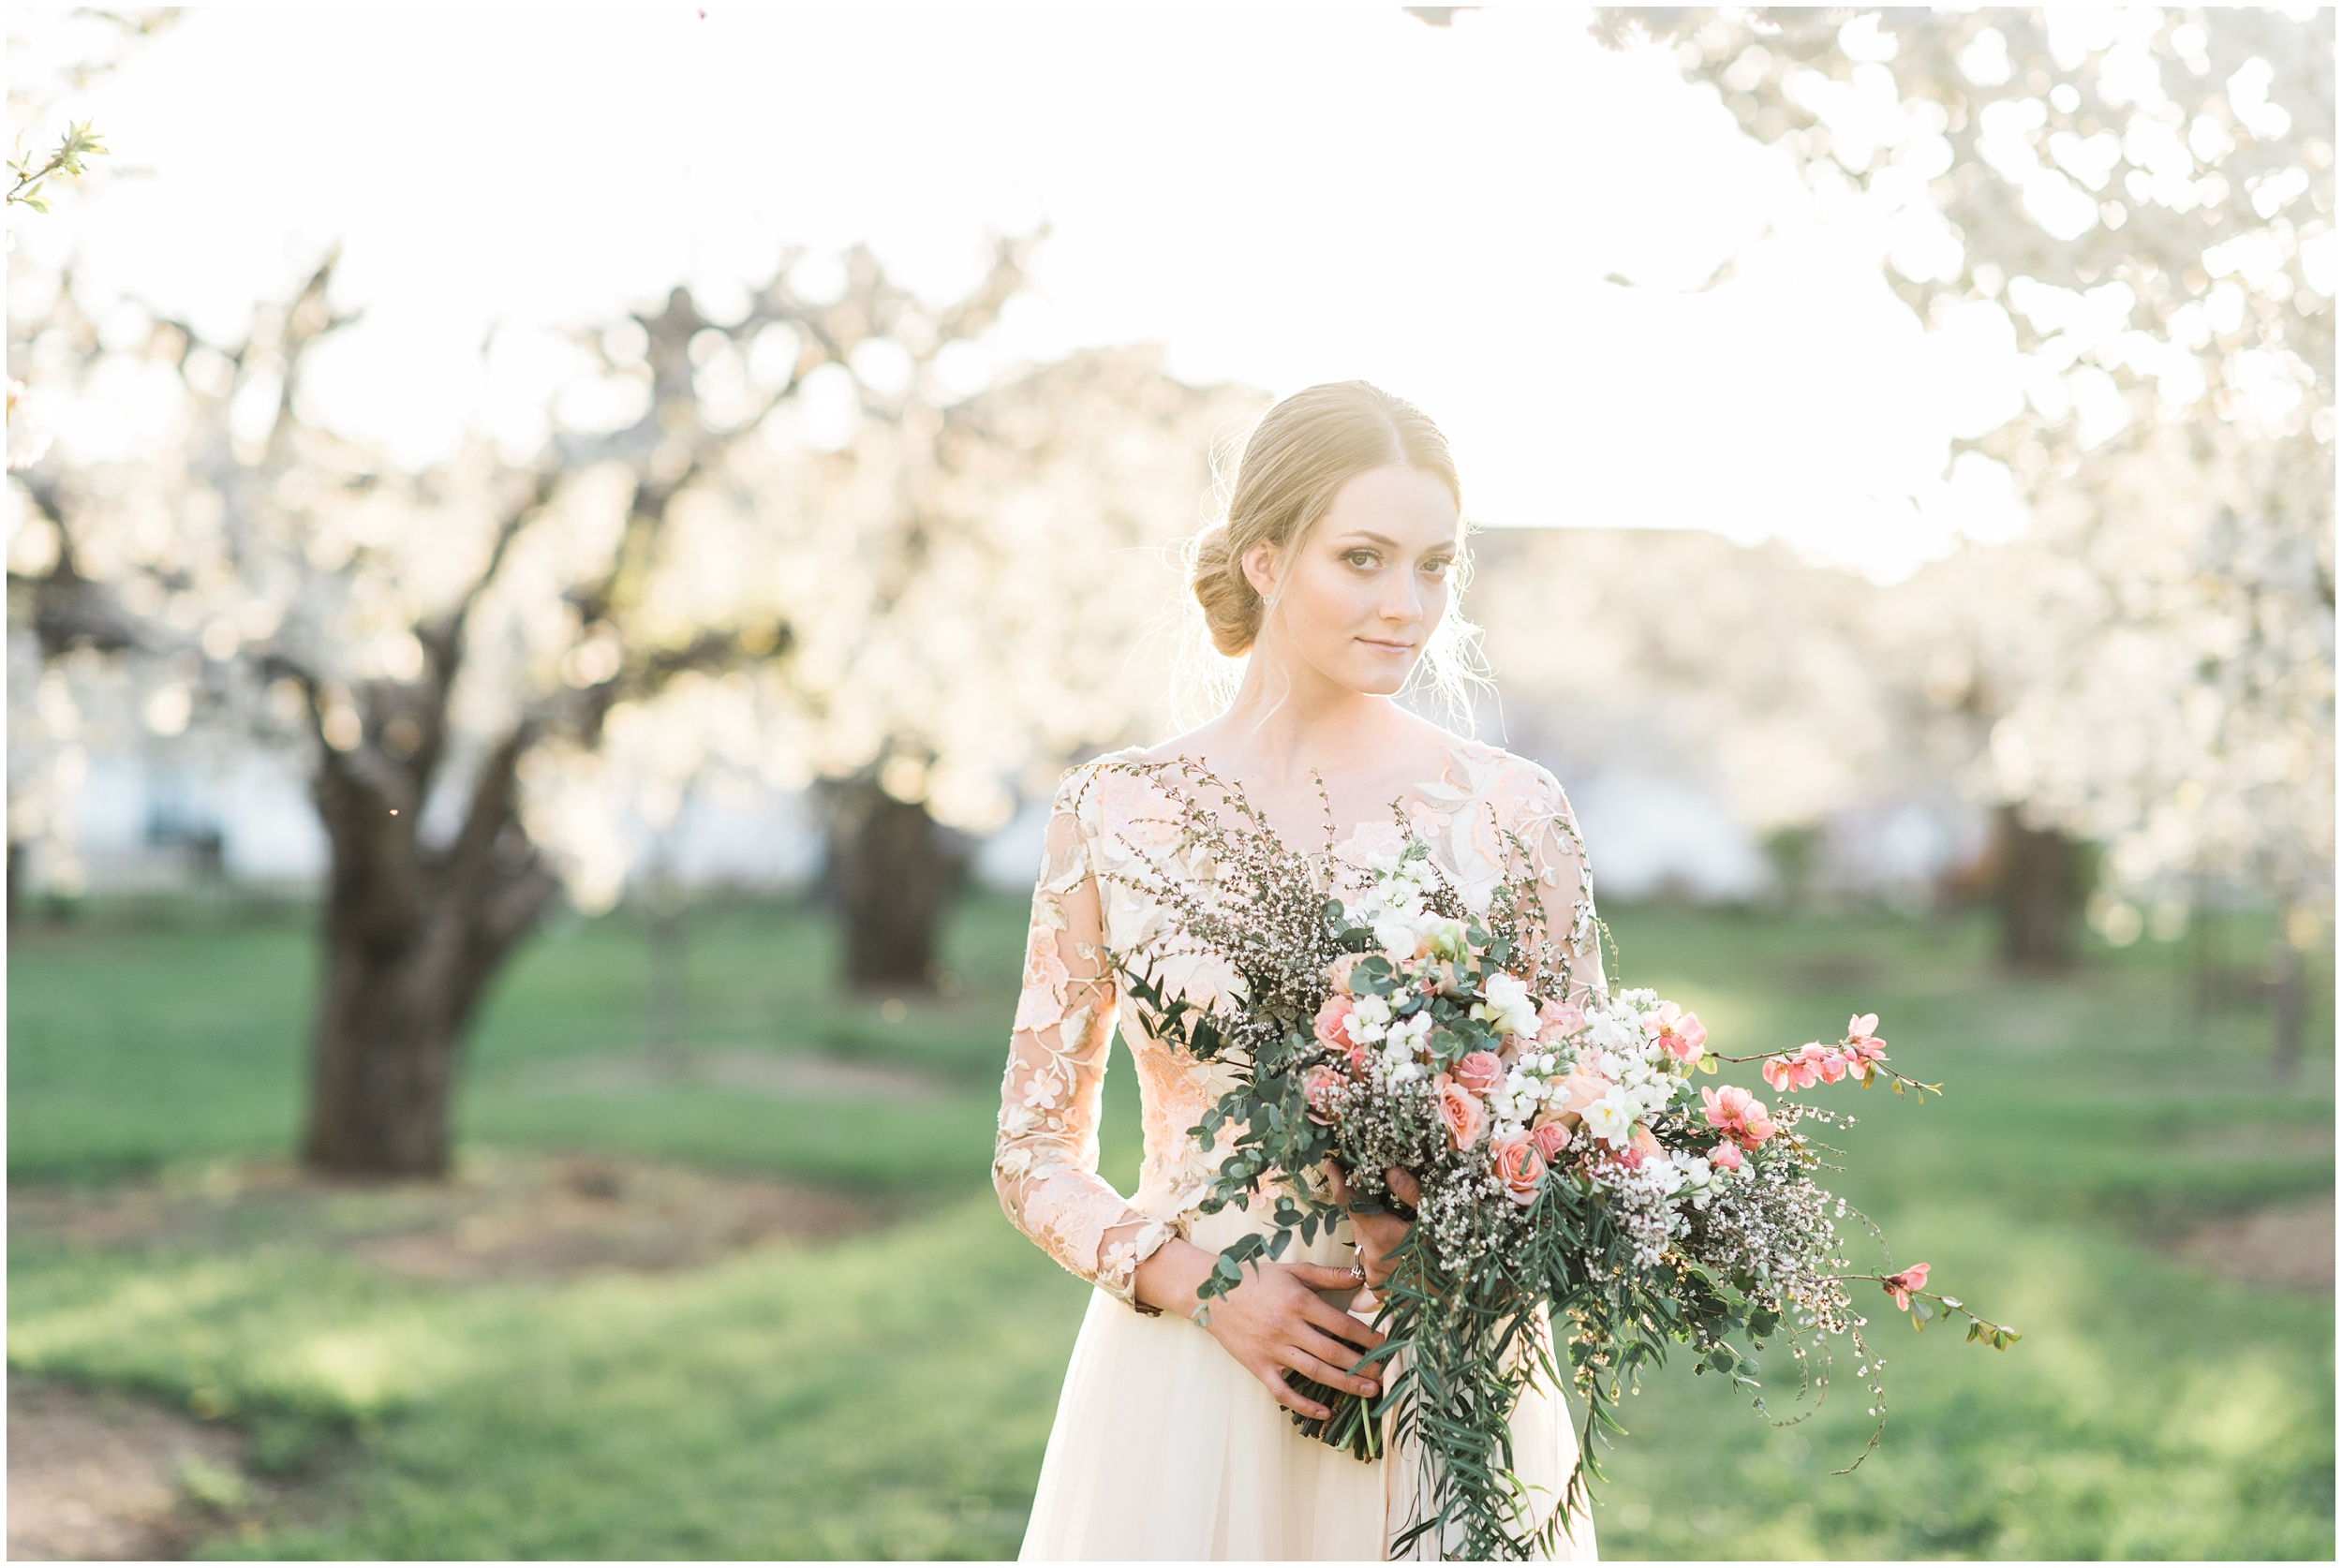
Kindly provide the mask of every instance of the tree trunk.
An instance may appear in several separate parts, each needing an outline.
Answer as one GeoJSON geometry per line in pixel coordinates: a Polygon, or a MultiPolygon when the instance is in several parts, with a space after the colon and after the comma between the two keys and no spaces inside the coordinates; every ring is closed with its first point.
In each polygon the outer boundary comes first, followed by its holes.
{"type": "Polygon", "coordinates": [[[2063,969],[2073,962],[2072,927],[2082,901],[2080,845],[2059,830],[2025,827],[2015,806],[2003,806],[1998,813],[1996,845],[1999,874],[1997,901],[2001,918],[2003,960],[2013,968],[2039,970],[2063,969]]]}
{"type": "Polygon", "coordinates": [[[823,785],[828,848],[827,886],[840,919],[845,941],[845,978],[857,989],[914,989],[931,986],[937,974],[937,938],[944,908],[961,882],[968,858],[919,803],[899,801],[879,787],[874,770],[823,785]]]}
{"type": "Polygon", "coordinates": [[[647,1032],[650,1056],[655,1070],[663,1076],[682,1077],[689,1063],[685,1043],[688,1024],[689,969],[684,891],[673,873],[664,843],[650,876],[646,900],[649,968],[647,1032]]]}
{"type": "Polygon", "coordinates": [[[2277,1079],[2289,1081],[2296,1076],[2300,1067],[2305,993],[2303,955],[2284,930],[2281,918],[2269,984],[2273,1030],[2273,1069],[2277,1079]]]}
{"type": "Polygon", "coordinates": [[[474,999],[452,969],[452,946],[425,933],[404,950],[379,951],[329,919],[326,993],[317,1025],[311,1106],[304,1156],[313,1167],[355,1174],[438,1176],[448,1170],[450,1092],[458,1039],[474,999]]]}
{"type": "Polygon", "coordinates": [[[448,1171],[450,1111],[457,1052],[489,981],[542,913],[559,885],[541,865],[514,814],[514,768],[526,739],[516,732],[484,762],[465,827],[445,849],[427,850],[418,842],[415,776],[370,748],[327,755],[316,780],[316,798],[332,847],[331,889],[324,918],[325,984],[314,1034],[309,1111],[303,1155],[311,1166],[338,1174],[437,1178],[448,1171]]]}

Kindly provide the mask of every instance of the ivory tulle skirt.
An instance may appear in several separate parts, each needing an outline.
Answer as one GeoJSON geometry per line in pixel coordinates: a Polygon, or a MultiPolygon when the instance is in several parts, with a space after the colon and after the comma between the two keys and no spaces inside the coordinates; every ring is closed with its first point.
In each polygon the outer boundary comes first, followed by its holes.
{"type": "MultiPolygon", "coordinates": [[[[1302,1435],[1264,1387],[1197,1324],[1171,1313],[1149,1318],[1101,1292],[1093,1294],[1071,1359],[1020,1557],[1038,1561],[1385,1560],[1390,1538],[1416,1518],[1428,1487],[1418,1457],[1409,1450],[1369,1463],[1302,1435]]],[[[1533,1385],[1511,1418],[1517,1471],[1543,1498],[1556,1501],[1576,1459],[1575,1435],[1565,1399],[1533,1385]]],[[[1247,1216],[1225,1211],[1195,1221],[1191,1239],[1215,1251],[1244,1232],[1247,1216]]],[[[1557,1551],[1565,1560],[1594,1561],[1593,1522],[1579,1512],[1557,1551]]],[[[1352,1251],[1344,1234],[1291,1254],[1298,1260],[1349,1266],[1352,1251]]],[[[1420,1537],[1406,1555],[1437,1558],[1436,1543],[1420,1537]]]]}

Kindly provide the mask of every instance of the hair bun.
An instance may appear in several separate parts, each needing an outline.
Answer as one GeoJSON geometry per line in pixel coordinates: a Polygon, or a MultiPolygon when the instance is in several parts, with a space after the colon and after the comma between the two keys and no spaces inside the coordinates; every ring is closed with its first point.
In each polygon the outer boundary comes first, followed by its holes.
{"type": "Polygon", "coordinates": [[[1208,526],[1193,540],[1191,588],[1203,609],[1212,643],[1224,657],[1238,658],[1250,650],[1259,631],[1264,609],[1262,599],[1251,584],[1232,548],[1230,527],[1224,521],[1208,526]]]}

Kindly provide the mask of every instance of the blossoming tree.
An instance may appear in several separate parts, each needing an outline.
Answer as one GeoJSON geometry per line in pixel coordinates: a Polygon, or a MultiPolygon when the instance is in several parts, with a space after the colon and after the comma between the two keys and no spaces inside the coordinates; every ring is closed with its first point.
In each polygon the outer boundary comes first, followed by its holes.
{"type": "MultiPolygon", "coordinates": [[[[1901,667],[1957,735],[1952,757],[1973,792],[2008,807],[2013,851],[2076,834],[2104,840],[2116,891],[2170,899],[2207,874],[2249,879],[2277,899],[2289,936],[2278,954],[2279,980],[2298,988],[2297,947],[2317,938],[2331,888],[2333,750],[2333,13],[2322,8],[2088,9],[1860,12],[1680,7],[1599,12],[1596,35],[1617,45],[1654,34],[1748,134],[1787,155],[1824,204],[1873,227],[1889,281],[1932,326],[1982,321],[2011,338],[2022,392],[2005,423],[1960,446],[1953,475],[2007,484],[2032,513],[2023,538],[1931,568],[1903,592],[1901,667]]],[[[2053,958],[2056,925],[2011,956],[2053,958]]]]}
{"type": "MultiPolygon", "coordinates": [[[[971,792],[995,760],[1037,762],[1105,728],[1078,677],[1049,684],[1036,650],[1086,613],[1080,595],[1028,603],[977,566],[1014,557],[1042,594],[1080,586],[1045,562],[1103,555],[1089,530],[1135,479],[1201,460],[1179,426],[1164,459],[1162,413],[1189,396],[1143,358],[1103,354],[1024,376],[988,373],[957,399],[933,385],[935,362],[977,344],[1022,282],[1026,242],[1003,242],[970,294],[942,310],[921,304],[858,253],[836,292],[808,298],[787,263],[719,321],[687,290],[572,339],[569,370],[534,451],[475,436],[445,461],[409,472],[321,422],[308,391],[317,359],[354,317],[336,302],[332,259],[230,342],[129,303],[88,309],[62,278],[20,331],[24,354],[61,397],[126,422],[112,451],[63,440],[45,462],[11,478],[10,614],[16,711],[72,717],[63,671],[107,659],[129,676],[150,730],[254,727],[307,748],[331,861],[304,1156],[320,1168],[412,1175],[444,1170],[455,1051],[489,982],[565,883],[590,905],[613,895],[626,859],[611,830],[618,809],[715,762],[780,779],[868,764],[839,733],[905,732],[872,693],[932,685],[948,699],[975,689],[929,677],[954,652],[911,635],[957,636],[972,667],[991,625],[1066,707],[1034,743],[994,734],[1017,710],[943,703],[921,735],[942,791],[971,792]],[[897,615],[903,641],[885,649],[840,636],[837,607],[873,601],[897,615]],[[842,391],[863,419],[858,447],[820,449],[808,409],[842,391]],[[875,405],[865,393],[904,364],[924,393],[875,405]]],[[[1116,668],[1111,637],[1081,651],[1116,668]]]]}

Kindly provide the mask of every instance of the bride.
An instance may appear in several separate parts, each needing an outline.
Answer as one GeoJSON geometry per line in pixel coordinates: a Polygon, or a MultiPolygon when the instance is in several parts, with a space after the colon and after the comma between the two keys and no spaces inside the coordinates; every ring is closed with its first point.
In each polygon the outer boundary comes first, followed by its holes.
{"type": "MultiPolygon", "coordinates": [[[[1196,1211],[1218,1161],[1188,1132],[1227,1086],[1223,1072],[1150,1039],[1114,978],[1109,953],[1131,950],[1163,925],[1164,905],[1146,892],[1147,849],[1169,841],[1160,777],[1104,765],[1189,758],[1235,787],[1293,845],[1332,833],[1330,876],[1356,869],[1362,831],[1388,831],[1396,801],[1458,885],[1500,875],[1509,842],[1532,847],[1552,933],[1585,933],[1578,972],[1600,983],[1587,879],[1565,800],[1546,769],[1437,728],[1391,701],[1419,673],[1444,675],[1467,630],[1451,606],[1462,547],[1459,481],[1443,436],[1421,411],[1365,382],[1310,387],[1269,408],[1245,442],[1226,518],[1197,540],[1192,584],[1218,648],[1249,658],[1236,700],[1219,718],[1159,747],[1117,753],[1069,773],[1053,805],[1004,1087],[994,1180],[1009,1218],[1060,1263],[1096,1286],[1069,1366],[1021,1555],[1027,1559],[1384,1559],[1431,1495],[1419,1455],[1407,1448],[1369,1463],[1300,1434],[1286,1413],[1327,1413],[1283,1381],[1285,1370],[1371,1397],[1378,1384],[1348,1369],[1378,1341],[1371,1294],[1407,1230],[1396,1212],[1355,1211],[1336,1233],[1258,1266],[1200,1317],[1197,1294],[1221,1249],[1265,1223],[1243,1210],[1196,1211]],[[1126,1200],[1097,1175],[1100,1086],[1118,1022],[1141,1078],[1146,1145],[1138,1191],[1126,1200]]],[[[1511,1418],[1515,1470],[1548,1517],[1577,1458],[1564,1398],[1533,1382],[1511,1418]]],[[[1234,975],[1199,957],[1164,974],[1197,998],[1216,994],[1234,975]]],[[[1594,1558],[1592,1520],[1573,1510],[1560,1546],[1576,1559],[1594,1558]]],[[[1412,1551],[1436,1557],[1440,1543],[1426,1531],[1412,1551]]],[[[1411,1177],[1393,1172],[1394,1196],[1411,1197],[1411,1177]]]]}

